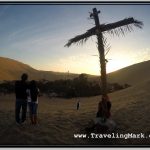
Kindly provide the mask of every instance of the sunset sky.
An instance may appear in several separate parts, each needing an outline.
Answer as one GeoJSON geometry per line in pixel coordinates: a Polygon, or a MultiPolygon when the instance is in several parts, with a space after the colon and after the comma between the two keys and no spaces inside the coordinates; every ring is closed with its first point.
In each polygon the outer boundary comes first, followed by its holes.
{"type": "Polygon", "coordinates": [[[103,35],[107,38],[107,42],[111,45],[110,51],[106,57],[109,61],[107,64],[107,73],[135,63],[145,61],[150,59],[150,16],[149,18],[150,10],[150,5],[0,5],[0,56],[15,59],[31,66],[36,69],[51,71],[79,73],[86,73],[95,75],[99,75],[99,61],[97,56],[91,56],[94,55],[98,55],[98,53],[95,36],[91,37],[84,45],[73,45],[69,48],[64,46],[70,38],[83,33],[94,26],[94,21],[89,19],[89,12],[91,12],[94,7],[101,11],[99,18],[101,23],[110,23],[118,21],[128,17],[133,17],[138,20],[143,21],[144,25],[142,30],[138,28],[134,27],[134,31],[126,34],[126,36],[117,37],[106,33],[103,35]]]}

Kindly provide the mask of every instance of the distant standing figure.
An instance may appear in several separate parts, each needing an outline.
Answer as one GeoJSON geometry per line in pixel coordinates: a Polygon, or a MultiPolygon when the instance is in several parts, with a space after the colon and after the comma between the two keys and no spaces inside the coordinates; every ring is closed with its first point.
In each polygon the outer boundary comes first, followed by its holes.
{"type": "Polygon", "coordinates": [[[37,115],[38,101],[39,90],[37,86],[36,81],[32,80],[29,85],[29,89],[27,91],[29,95],[29,97],[31,97],[30,101],[31,100],[28,104],[29,104],[29,110],[30,116],[31,124],[35,124],[33,125],[37,124],[37,115]]]}
{"type": "Polygon", "coordinates": [[[79,110],[80,104],[80,100],[78,100],[77,105],[77,110],[79,110]]]}
{"type": "Polygon", "coordinates": [[[15,111],[15,115],[16,123],[19,124],[23,123],[26,119],[27,105],[27,94],[26,92],[27,88],[27,84],[26,82],[28,78],[28,76],[25,72],[23,75],[22,73],[21,80],[16,81],[15,84],[15,90],[16,100],[15,111]],[[21,112],[21,116],[20,118],[20,114],[21,112]],[[21,111],[22,108],[22,113],[21,111]]]}

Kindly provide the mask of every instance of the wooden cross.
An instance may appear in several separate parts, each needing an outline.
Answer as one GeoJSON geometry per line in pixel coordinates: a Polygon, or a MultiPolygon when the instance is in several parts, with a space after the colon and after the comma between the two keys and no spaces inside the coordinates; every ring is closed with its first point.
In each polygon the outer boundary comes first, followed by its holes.
{"type": "Polygon", "coordinates": [[[100,24],[99,18],[98,15],[101,12],[96,10],[98,9],[94,8],[93,7],[93,11],[90,15],[90,18],[95,20],[95,27],[92,28],[88,30],[87,31],[86,33],[79,35],[69,40],[67,44],[65,46],[69,47],[71,44],[79,42],[80,43],[82,43],[86,41],[90,36],[95,35],[96,35],[97,39],[99,56],[101,72],[101,84],[102,94],[104,97],[107,93],[107,83],[106,66],[104,44],[104,42],[103,33],[107,32],[112,34],[116,34],[119,35],[120,33],[124,35],[126,31],[132,32],[132,25],[136,26],[137,27],[142,28],[143,24],[141,21],[135,20],[135,19],[131,17],[131,18],[124,19],[120,21],[114,23],[106,24],[100,24]]]}

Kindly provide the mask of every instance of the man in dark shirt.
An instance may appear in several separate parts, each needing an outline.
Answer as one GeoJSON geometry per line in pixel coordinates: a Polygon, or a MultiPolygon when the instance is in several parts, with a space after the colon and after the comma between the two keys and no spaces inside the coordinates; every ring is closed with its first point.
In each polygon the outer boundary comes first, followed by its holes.
{"type": "Polygon", "coordinates": [[[27,88],[27,84],[26,82],[28,78],[28,75],[24,73],[23,75],[22,73],[21,80],[15,82],[15,86],[16,102],[15,115],[16,123],[20,124],[24,122],[26,120],[27,104],[27,91],[26,93],[27,88]],[[22,113],[21,113],[21,109],[22,109],[22,113]],[[20,112],[21,114],[21,118],[20,116],[20,112]]]}

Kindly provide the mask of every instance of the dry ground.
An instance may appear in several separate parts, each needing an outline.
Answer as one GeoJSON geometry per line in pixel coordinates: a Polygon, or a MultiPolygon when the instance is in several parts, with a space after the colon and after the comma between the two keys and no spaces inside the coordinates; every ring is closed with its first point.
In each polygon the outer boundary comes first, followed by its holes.
{"type": "MultiPolygon", "coordinates": [[[[127,139],[129,140],[121,139],[108,139],[104,140],[100,139],[75,139],[74,136],[75,133],[85,133],[83,129],[86,127],[90,120],[94,118],[97,110],[97,105],[100,99],[100,96],[93,97],[87,98],[80,98],[81,104],[79,112],[76,109],[76,99],[62,99],[54,98],[50,99],[45,96],[39,97],[39,107],[38,111],[39,125],[35,126],[30,125],[29,119],[28,117],[25,124],[21,126],[17,126],[14,121],[14,117],[15,95],[0,95],[0,130],[1,128],[0,137],[0,145],[27,145],[25,146],[34,145],[50,145],[48,146],[57,145],[55,146],[64,145],[75,145],[73,146],[81,145],[79,146],[86,145],[150,145],[150,139],[127,139]]],[[[113,93],[109,94],[112,102],[112,116],[117,124],[117,129],[113,132],[118,133],[142,133],[149,134],[150,132],[150,82],[147,81],[133,87],[113,93]]]]}

